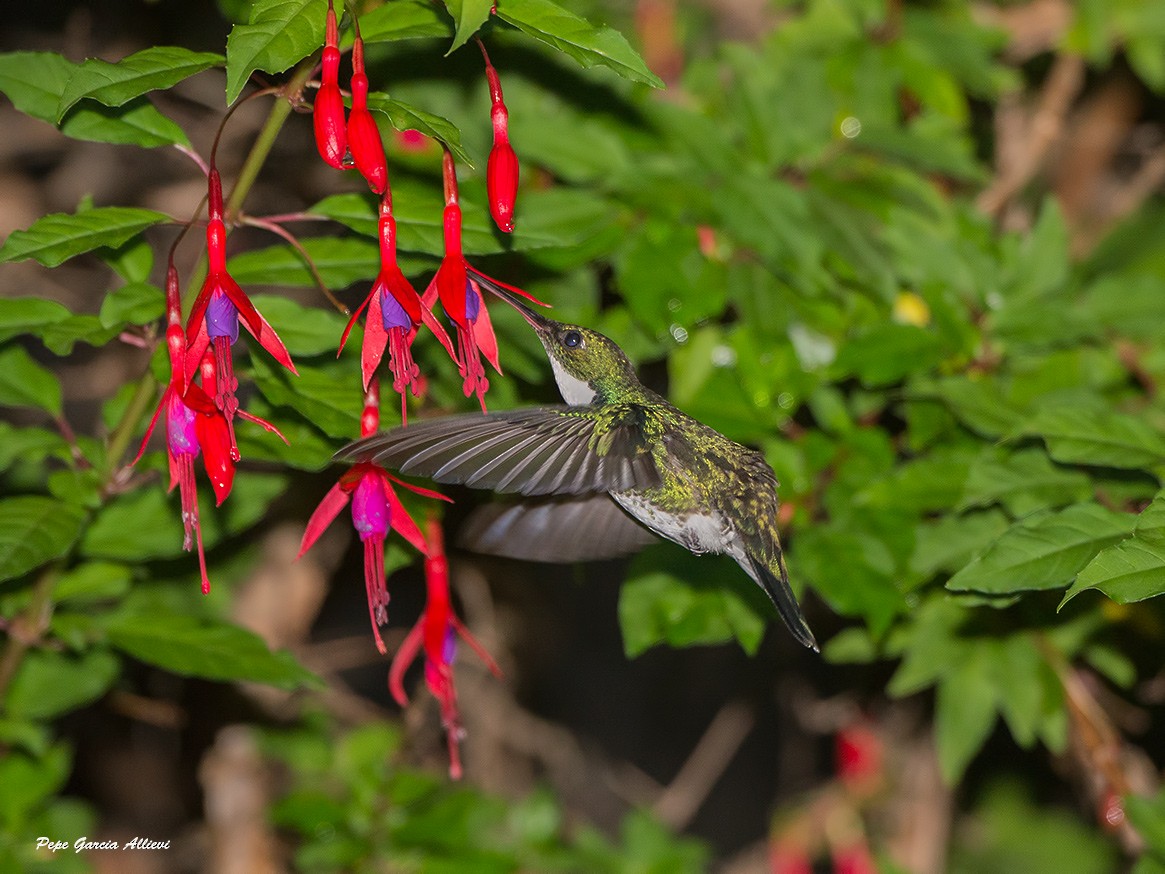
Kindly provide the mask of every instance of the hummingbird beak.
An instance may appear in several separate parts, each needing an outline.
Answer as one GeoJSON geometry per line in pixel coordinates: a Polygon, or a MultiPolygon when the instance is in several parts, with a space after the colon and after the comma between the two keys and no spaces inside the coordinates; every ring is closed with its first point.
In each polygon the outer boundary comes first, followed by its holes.
{"type": "Polygon", "coordinates": [[[528,307],[522,299],[522,296],[542,306],[550,306],[513,286],[505,286],[497,281],[469,267],[469,271],[474,282],[483,288],[487,289],[517,310],[536,331],[544,331],[551,327],[552,321],[528,307]]]}

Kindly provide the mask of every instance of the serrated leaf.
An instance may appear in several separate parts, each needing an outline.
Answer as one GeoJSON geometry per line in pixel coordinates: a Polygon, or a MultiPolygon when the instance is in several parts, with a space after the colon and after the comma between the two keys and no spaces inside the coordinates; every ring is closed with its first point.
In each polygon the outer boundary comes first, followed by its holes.
{"type": "Polygon", "coordinates": [[[74,315],[69,318],[52,324],[46,327],[41,338],[46,347],[56,355],[63,356],[70,354],[76,343],[83,342],[95,347],[99,347],[107,343],[121,332],[121,326],[105,327],[98,316],[88,315],[74,315]]]}
{"type": "MultiPolygon", "coordinates": [[[[375,277],[379,267],[379,251],[376,244],[368,240],[345,237],[315,237],[301,239],[300,242],[309,255],[325,285],[333,289],[341,289],[359,281],[370,281],[375,277]]],[[[235,279],[244,286],[261,285],[287,285],[305,287],[315,287],[315,281],[307,267],[302,255],[289,245],[279,245],[245,252],[231,258],[227,264],[235,279]]]]}
{"type": "MultiPolygon", "coordinates": [[[[66,117],[60,127],[62,133],[75,139],[150,147],[174,144],[190,145],[184,131],[144,99],[138,99],[118,108],[104,107],[78,107],[66,117]]],[[[0,88],[20,111],[51,124],[56,124],[56,108],[61,93],[79,66],[57,54],[48,52],[19,52],[0,55],[0,88]]]]}
{"type": "Polygon", "coordinates": [[[14,231],[0,248],[0,262],[34,259],[46,267],[55,267],[72,257],[98,248],[120,246],[148,227],[170,220],[169,216],[153,210],[127,207],[97,207],[73,214],[57,213],[44,216],[26,230],[14,231]]]}
{"type": "Polygon", "coordinates": [[[101,106],[82,106],[74,108],[65,118],[60,128],[61,133],[73,139],[122,145],[134,145],[147,148],[175,145],[189,146],[190,142],[184,131],[172,120],[164,115],[144,97],[117,108],[101,106]]]}
{"type": "Polygon", "coordinates": [[[11,346],[0,350],[0,406],[30,407],[44,410],[59,418],[62,413],[62,396],[60,384],[56,376],[36,362],[22,346],[11,346]]]}
{"type": "Polygon", "coordinates": [[[252,6],[248,24],[233,26],[227,41],[226,66],[226,98],[229,105],[236,100],[253,72],[259,70],[270,73],[281,73],[323,46],[327,4],[321,0],[257,0],[252,6]]]}
{"type": "Polygon", "coordinates": [[[69,310],[58,302],[32,297],[0,298],[0,343],[22,334],[33,334],[38,335],[45,326],[68,318],[72,315],[69,310]]]}
{"type": "Polygon", "coordinates": [[[1120,468],[1148,468],[1165,462],[1165,436],[1139,418],[1109,410],[1075,406],[1069,407],[1044,407],[1012,431],[1011,437],[1038,436],[1044,439],[1050,456],[1057,461],[1120,468]]]}
{"type": "Polygon", "coordinates": [[[1007,402],[995,381],[989,377],[971,378],[963,375],[936,380],[921,380],[910,387],[908,394],[913,397],[924,398],[934,398],[942,401],[959,420],[978,433],[987,437],[998,437],[1010,431],[1023,421],[1023,413],[1007,402]]]}
{"type": "Polygon", "coordinates": [[[1000,503],[1016,516],[1023,516],[1040,509],[1053,508],[1085,500],[1092,492],[1091,480],[1084,473],[1056,466],[1049,459],[1046,453],[1037,448],[1007,454],[990,446],[971,465],[959,505],[960,509],[1000,503]]]}
{"type": "Polygon", "coordinates": [[[181,614],[122,614],[105,627],[109,641],[115,647],[139,660],[185,676],[195,676],[217,680],[236,680],[263,683],[287,689],[319,684],[316,676],[304,668],[286,651],[272,652],[259,636],[240,627],[181,614]]]}
{"type": "Polygon", "coordinates": [[[1009,521],[1003,512],[993,509],[983,512],[973,512],[958,516],[948,515],[933,522],[920,524],[915,532],[915,547],[909,563],[910,570],[925,580],[940,571],[953,572],[967,563],[974,554],[987,546],[1007,530],[1009,521]]]}
{"type": "Polygon", "coordinates": [[[80,533],[85,514],[80,507],[42,496],[21,496],[0,500],[0,581],[13,579],[65,554],[76,540],[80,533]]]}
{"type": "Polygon", "coordinates": [[[382,93],[373,92],[368,95],[368,109],[384,114],[394,128],[400,131],[414,130],[445,144],[457,160],[470,168],[474,166],[473,161],[462,145],[460,130],[451,122],[443,117],[417,108],[401,101],[393,99],[382,93]]]}
{"type": "Polygon", "coordinates": [[[1067,586],[1088,562],[1101,550],[1127,537],[1136,525],[1136,515],[1111,511],[1094,503],[1076,504],[1058,513],[1046,513],[1016,523],[983,553],[951,578],[946,587],[953,591],[972,591],[990,594],[1008,594],[1021,591],[1051,589],[1067,586]]]}
{"type": "Polygon", "coordinates": [[[1157,596],[1165,592],[1165,542],[1132,537],[1099,553],[1082,569],[1062,600],[1061,606],[1081,592],[1090,589],[1098,589],[1117,603],[1126,604],[1157,596]]]}
{"type": "Polygon", "coordinates": [[[13,679],[6,702],[8,711],[15,715],[38,719],[48,719],[87,704],[105,693],[117,677],[119,670],[119,661],[115,655],[103,649],[91,649],[77,656],[64,654],[42,649],[28,654],[13,679]]]}
{"type": "Polygon", "coordinates": [[[154,46],[128,56],[115,63],[93,58],[86,60],[79,65],[61,94],[57,110],[57,122],[61,120],[72,106],[82,99],[90,99],[111,107],[117,107],[150,91],[167,89],[189,77],[223,62],[223,56],[216,54],[191,51],[182,47],[154,46]]]}
{"type": "Polygon", "coordinates": [[[494,0],[444,0],[445,5],[455,24],[455,33],[453,42],[445,56],[447,56],[468,41],[487,19],[494,4],[494,0]]]}
{"type": "Polygon", "coordinates": [[[664,87],[663,81],[653,73],[620,33],[607,26],[594,26],[574,13],[548,0],[503,0],[497,4],[497,17],[567,55],[585,67],[606,66],[625,78],[660,88],[664,87]]]}
{"type": "Polygon", "coordinates": [[[733,578],[739,575],[737,582],[751,584],[731,559],[703,557],[695,558],[668,547],[646,551],[634,560],[620,592],[618,612],[625,652],[631,658],[659,643],[680,646],[725,642],[735,638],[748,653],[754,652],[764,634],[765,620],[733,584],[733,578]]]}
{"type": "Polygon", "coordinates": [[[872,387],[886,386],[898,381],[909,374],[923,372],[942,358],[942,342],[936,334],[912,325],[889,323],[882,323],[843,343],[833,366],[840,375],[856,375],[864,385],[872,387]]]}

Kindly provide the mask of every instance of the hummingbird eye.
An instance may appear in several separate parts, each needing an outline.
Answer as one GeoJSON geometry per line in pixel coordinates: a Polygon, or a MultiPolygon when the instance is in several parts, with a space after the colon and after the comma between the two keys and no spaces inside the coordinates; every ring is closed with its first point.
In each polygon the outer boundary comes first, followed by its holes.
{"type": "Polygon", "coordinates": [[[577,331],[572,330],[564,334],[562,338],[562,342],[566,347],[571,348],[579,347],[582,343],[582,335],[577,331]]]}

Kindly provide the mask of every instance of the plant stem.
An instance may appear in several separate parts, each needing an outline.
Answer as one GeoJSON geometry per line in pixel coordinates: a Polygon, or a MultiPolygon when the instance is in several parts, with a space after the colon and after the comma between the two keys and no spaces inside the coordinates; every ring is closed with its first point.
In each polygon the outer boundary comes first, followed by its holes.
{"type": "Polygon", "coordinates": [[[310,78],[318,63],[318,58],[314,54],[296,66],[291,78],[282,89],[249,153],[246,158],[225,204],[225,211],[228,225],[236,216],[267,158],[284,123],[292,110],[291,97],[299,93],[310,78]]]}
{"type": "Polygon", "coordinates": [[[52,612],[51,596],[61,569],[62,560],[58,559],[44,568],[33,585],[30,603],[23,613],[15,619],[8,632],[9,636],[0,658],[0,714],[6,710],[4,699],[9,686],[16,674],[25,654],[32,644],[43,635],[48,626],[52,612]]]}
{"type": "Polygon", "coordinates": [[[132,439],[138,423],[147,410],[157,391],[158,383],[152,372],[148,368],[140,381],[125,411],[110,436],[107,451],[105,470],[105,487],[108,488],[132,439]]]}

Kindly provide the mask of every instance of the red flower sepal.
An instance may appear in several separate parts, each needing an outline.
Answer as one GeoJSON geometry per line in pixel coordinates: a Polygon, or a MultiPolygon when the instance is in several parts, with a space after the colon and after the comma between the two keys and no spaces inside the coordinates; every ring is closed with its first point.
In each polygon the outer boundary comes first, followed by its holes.
{"type": "Polygon", "coordinates": [[[451,779],[460,779],[462,772],[459,745],[464,734],[458,709],[452,668],[456,653],[456,641],[459,636],[478,655],[493,674],[500,678],[501,671],[493,659],[453,612],[450,604],[448,564],[445,555],[440,524],[432,519],[428,527],[429,540],[425,563],[427,598],[422,617],[411,630],[393,658],[389,676],[389,688],[396,701],[403,707],[407,706],[408,699],[403,686],[404,675],[423,648],[424,655],[424,673],[426,685],[439,703],[449,751],[451,779]]]}
{"type": "Polygon", "coordinates": [[[341,56],[338,46],[338,26],[332,0],[328,1],[325,43],[322,53],[321,82],[313,106],[313,125],[318,152],[325,162],[336,169],[345,169],[344,161],[348,148],[344,105],[338,82],[339,65],[341,56]]]}
{"type": "Polygon", "coordinates": [[[362,462],[355,465],[329,490],[308,521],[297,558],[311,547],[344,507],[352,503],[353,523],[364,545],[365,563],[365,578],[370,617],[377,649],[383,654],[388,653],[378,628],[387,622],[387,606],[389,599],[385,578],[383,548],[389,530],[396,530],[406,541],[424,554],[428,549],[421,531],[397,497],[393,488],[394,483],[423,496],[446,501],[450,499],[436,492],[406,483],[390,474],[379,466],[369,462],[362,462]]]}

